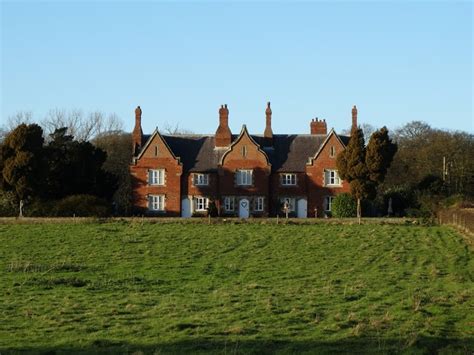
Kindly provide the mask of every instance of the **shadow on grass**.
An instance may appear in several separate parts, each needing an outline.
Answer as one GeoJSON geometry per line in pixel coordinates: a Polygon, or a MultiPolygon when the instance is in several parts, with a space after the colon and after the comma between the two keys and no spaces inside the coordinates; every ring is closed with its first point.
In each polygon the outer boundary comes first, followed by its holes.
{"type": "Polygon", "coordinates": [[[0,349],[0,354],[103,354],[209,354],[295,354],[385,354],[401,353],[418,354],[472,354],[474,350],[474,338],[462,339],[453,339],[426,337],[418,337],[413,339],[393,339],[359,338],[335,341],[302,341],[280,340],[230,340],[194,339],[172,342],[141,345],[118,341],[105,340],[96,340],[86,346],[79,346],[69,345],[50,347],[36,347],[8,348],[0,349]]]}

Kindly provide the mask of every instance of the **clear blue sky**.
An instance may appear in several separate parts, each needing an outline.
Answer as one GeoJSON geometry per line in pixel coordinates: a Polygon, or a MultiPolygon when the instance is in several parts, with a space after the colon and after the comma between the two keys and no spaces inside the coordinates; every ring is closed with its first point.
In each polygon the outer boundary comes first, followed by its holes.
{"type": "Polygon", "coordinates": [[[217,126],[219,104],[228,103],[230,112],[230,127],[236,134],[245,122],[252,134],[263,133],[266,101],[272,101],[274,133],[309,133],[309,121],[316,116],[327,119],[329,126],[339,131],[349,126],[351,108],[355,103],[359,109],[359,122],[394,128],[413,120],[424,120],[434,127],[473,131],[473,6],[471,2],[285,2],[135,2],[77,2],[59,1],[47,3],[17,2],[1,2],[1,118],[4,123],[8,116],[20,110],[32,111],[36,118],[41,118],[52,108],[95,110],[117,113],[124,121],[128,130],[132,130],[135,106],[142,105],[144,132],[168,122],[199,133],[214,133],[217,126]]]}

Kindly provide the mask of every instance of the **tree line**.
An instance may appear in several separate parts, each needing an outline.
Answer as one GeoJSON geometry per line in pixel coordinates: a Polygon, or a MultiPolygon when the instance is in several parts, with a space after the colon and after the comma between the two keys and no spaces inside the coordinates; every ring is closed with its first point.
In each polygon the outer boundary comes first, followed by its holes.
{"type": "MultiPolygon", "coordinates": [[[[131,135],[123,131],[123,124],[117,115],[98,112],[84,113],[79,110],[56,110],[50,111],[42,121],[34,123],[31,113],[21,112],[9,118],[6,126],[0,128],[0,215],[18,215],[21,200],[26,215],[38,216],[47,215],[130,215],[132,211],[130,202],[131,190],[129,167],[131,159],[131,135]]],[[[352,132],[347,149],[338,156],[337,164],[341,177],[350,183],[352,196],[339,198],[351,211],[339,214],[346,216],[355,214],[372,216],[392,214],[398,216],[429,216],[441,203],[457,201],[472,201],[474,194],[474,137],[471,133],[436,129],[423,122],[414,121],[392,131],[386,128],[378,129],[366,124],[352,132]]],[[[165,124],[163,129],[166,133],[179,134],[182,129],[165,124]]]]}
{"type": "MultiPolygon", "coordinates": [[[[447,207],[454,204],[472,206],[474,197],[474,135],[466,132],[436,129],[421,121],[412,121],[390,133],[384,129],[378,131],[373,127],[367,124],[360,127],[352,135],[346,151],[338,157],[338,166],[342,177],[350,182],[352,195],[364,206],[366,216],[382,216],[387,215],[432,218],[439,208],[447,207]],[[377,151],[386,151],[377,158],[377,151]],[[376,147],[382,144],[386,146],[381,150],[376,147]],[[392,141],[396,148],[396,154],[393,150],[392,141]]],[[[335,200],[337,215],[346,216],[360,213],[360,206],[342,196],[335,200]]]]}

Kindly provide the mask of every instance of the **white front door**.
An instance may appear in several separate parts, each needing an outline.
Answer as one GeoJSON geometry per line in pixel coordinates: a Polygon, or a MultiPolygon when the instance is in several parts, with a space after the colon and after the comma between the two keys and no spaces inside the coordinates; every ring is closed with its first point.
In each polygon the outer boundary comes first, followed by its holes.
{"type": "Polygon", "coordinates": [[[191,203],[190,198],[184,198],[183,200],[182,198],[181,213],[181,217],[186,218],[188,218],[192,216],[191,207],[191,203]]]}
{"type": "Polygon", "coordinates": [[[248,199],[241,199],[239,202],[239,218],[248,218],[249,216],[249,206],[250,204],[248,199]]]}
{"type": "Polygon", "coordinates": [[[298,199],[297,204],[297,217],[300,218],[306,218],[307,216],[307,200],[305,199],[298,199]]]}

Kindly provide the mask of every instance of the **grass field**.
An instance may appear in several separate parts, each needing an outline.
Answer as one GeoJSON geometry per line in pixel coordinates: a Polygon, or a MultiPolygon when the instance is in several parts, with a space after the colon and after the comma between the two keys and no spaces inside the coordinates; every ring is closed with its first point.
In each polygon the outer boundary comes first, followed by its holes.
{"type": "Polygon", "coordinates": [[[471,353],[474,349],[474,257],[461,236],[446,227],[375,225],[288,225],[232,224],[210,225],[201,224],[114,222],[22,225],[16,224],[0,225],[0,353],[23,351],[57,353],[81,352],[164,353],[255,353],[270,352],[293,353],[394,353],[471,353]]]}

